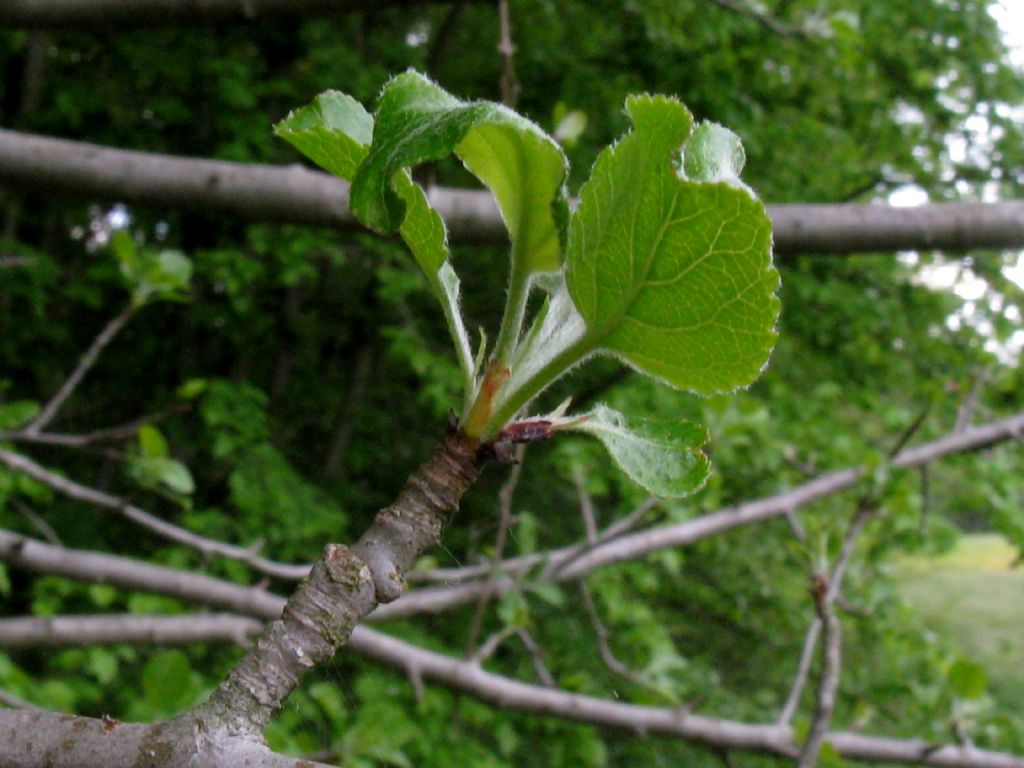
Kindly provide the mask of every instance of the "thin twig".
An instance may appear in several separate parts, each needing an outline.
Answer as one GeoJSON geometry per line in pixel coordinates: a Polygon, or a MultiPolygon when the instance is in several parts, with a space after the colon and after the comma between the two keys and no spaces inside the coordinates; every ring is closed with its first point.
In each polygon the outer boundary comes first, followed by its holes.
{"type": "Polygon", "coordinates": [[[447,55],[449,44],[458,21],[466,5],[466,0],[461,0],[452,5],[436,32],[425,60],[425,68],[427,73],[436,77],[438,68],[447,55]]]}
{"type": "Polygon", "coordinates": [[[495,592],[496,583],[500,575],[502,562],[511,520],[513,496],[518,483],[525,454],[525,444],[517,445],[514,454],[514,463],[505,482],[499,491],[499,518],[493,553],[491,559],[491,569],[477,603],[471,622],[465,645],[465,656],[471,657],[480,632],[487,607],[495,592]]]}
{"type": "Polygon", "coordinates": [[[919,532],[924,533],[928,524],[931,511],[931,487],[929,465],[922,465],[919,469],[919,473],[921,489],[921,511],[919,525],[919,532]]]}
{"type": "Polygon", "coordinates": [[[806,633],[797,670],[790,688],[788,696],[777,719],[779,725],[788,726],[796,712],[809,675],[822,625],[819,618],[815,618],[806,633]]]}
{"type": "Polygon", "coordinates": [[[342,462],[354,431],[356,415],[359,406],[364,399],[373,365],[374,347],[367,342],[356,353],[349,385],[340,408],[333,434],[321,473],[322,480],[330,480],[335,476],[342,462]]]}
{"type": "Polygon", "coordinates": [[[43,537],[48,542],[56,546],[62,546],[62,542],[52,527],[39,515],[25,503],[19,499],[15,498],[14,501],[15,506],[22,515],[43,537]]]}
{"type": "Polygon", "coordinates": [[[25,427],[24,432],[30,435],[37,434],[54,419],[65,402],[73,393],[84,377],[93,366],[104,349],[130,320],[138,308],[136,304],[130,302],[120,313],[107,323],[81,358],[73,371],[58,391],[44,406],[36,417],[25,427]]]}
{"type": "Polygon", "coordinates": [[[467,660],[479,664],[493,657],[493,656],[502,643],[509,637],[516,633],[517,628],[511,625],[504,627],[500,630],[488,636],[473,653],[467,656],[467,660]]]}
{"type": "Polygon", "coordinates": [[[41,710],[42,708],[28,701],[6,691],[0,689],[0,704],[12,709],[24,709],[41,710]]]}
{"type": "MultiPolygon", "coordinates": [[[[645,687],[653,687],[652,683],[641,674],[636,672],[618,658],[611,649],[610,641],[611,633],[601,619],[595,603],[584,579],[580,579],[578,585],[582,603],[590,619],[597,641],[600,656],[605,665],[615,673],[634,684],[645,687]]],[[[585,479],[579,467],[575,466],[573,470],[573,479],[579,498],[579,507],[584,526],[587,544],[592,546],[598,541],[598,533],[592,498],[586,488],[585,479]]]]}
{"type": "Polygon", "coordinates": [[[793,534],[798,541],[805,541],[806,537],[806,532],[795,510],[791,509],[785,512],[785,518],[793,534]]]}
{"type": "Polygon", "coordinates": [[[535,673],[542,684],[549,688],[557,688],[557,684],[552,674],[543,660],[543,652],[539,645],[530,633],[524,628],[520,627],[516,631],[517,636],[520,640],[529,655],[534,668],[535,673]]]}
{"type": "Polygon", "coordinates": [[[761,12],[750,6],[741,0],[710,0],[715,4],[722,8],[735,12],[753,20],[769,31],[784,37],[808,38],[808,33],[801,27],[786,25],[769,15],[761,12]]]}
{"type": "Polygon", "coordinates": [[[574,465],[572,470],[573,482],[576,488],[579,501],[580,512],[584,523],[585,539],[588,545],[592,545],[596,543],[598,536],[597,524],[592,499],[586,487],[582,471],[578,465],[574,465]]]}
{"type": "MultiPolygon", "coordinates": [[[[818,620],[823,624],[823,647],[821,676],[816,697],[815,710],[808,736],[802,748],[797,764],[797,768],[814,768],[817,763],[821,748],[829,729],[837,695],[841,665],[841,626],[834,613],[831,601],[823,591],[816,596],[815,605],[818,615],[818,620]]],[[[832,589],[830,583],[827,588],[832,589]]]]}
{"type": "Polygon", "coordinates": [[[971,385],[958,411],[956,422],[954,428],[954,433],[960,433],[967,429],[970,425],[977,406],[978,400],[982,389],[987,382],[987,373],[983,370],[974,374],[971,379],[971,385]]]}
{"type": "MultiPolygon", "coordinates": [[[[877,511],[874,507],[861,503],[846,532],[824,596],[830,606],[839,598],[841,586],[850,560],[855,549],[856,543],[865,525],[877,511]]],[[[781,725],[788,725],[795,714],[810,672],[814,654],[823,625],[819,615],[812,623],[807,631],[798,666],[791,688],[777,721],[781,725]]]]}
{"type": "Polygon", "coordinates": [[[303,578],[308,574],[310,566],[279,563],[259,556],[251,549],[204,537],[168,522],[119,498],[60,476],[20,454],[0,449],[0,462],[10,469],[26,475],[72,499],[112,510],[128,520],[163,538],[194,549],[207,556],[220,556],[239,561],[264,574],[277,578],[295,580],[303,578]]]}
{"type": "Polygon", "coordinates": [[[601,620],[595,604],[588,588],[584,580],[580,580],[579,589],[582,603],[590,619],[597,640],[599,653],[602,660],[609,669],[633,684],[647,688],[656,688],[653,682],[641,673],[635,671],[619,659],[612,650],[610,644],[611,633],[601,620]]]}
{"type": "Polygon", "coordinates": [[[894,445],[890,450],[888,455],[890,459],[896,457],[904,448],[923,425],[931,411],[932,406],[931,401],[923,407],[919,413],[903,431],[898,437],[894,445]]]}
{"type": "Polygon", "coordinates": [[[597,535],[593,541],[584,541],[577,545],[560,550],[551,556],[542,573],[543,578],[552,578],[561,573],[592,551],[633,530],[644,516],[659,504],[660,500],[650,496],[642,502],[628,514],[611,524],[597,535]]]}
{"type": "Polygon", "coordinates": [[[26,267],[35,264],[35,259],[28,257],[23,257],[11,255],[0,255],[0,269],[5,269],[22,267],[26,267]]]}
{"type": "Polygon", "coordinates": [[[28,433],[27,428],[15,431],[0,432],[0,441],[17,442],[59,446],[73,448],[88,446],[100,442],[113,442],[133,438],[141,426],[158,423],[172,416],[189,411],[193,406],[189,403],[178,403],[158,413],[138,418],[125,423],[84,433],[72,434],[41,432],[28,433]]]}
{"type": "Polygon", "coordinates": [[[516,47],[512,41],[510,16],[508,4],[508,0],[498,0],[498,7],[500,38],[497,48],[501,56],[502,64],[502,70],[500,78],[500,87],[503,104],[508,107],[514,109],[521,89],[514,67],[514,55],[516,51],[516,47]]]}
{"type": "MultiPolygon", "coordinates": [[[[626,515],[612,523],[599,533],[596,543],[592,545],[585,541],[550,552],[536,553],[506,560],[502,565],[502,570],[508,574],[522,574],[547,560],[547,566],[543,574],[546,577],[569,564],[572,560],[587,553],[594,547],[608,542],[633,530],[644,516],[662,501],[650,496],[626,515]]],[[[424,581],[443,582],[450,586],[475,580],[491,571],[489,563],[483,563],[455,568],[437,568],[410,575],[410,581],[424,581]]]]}

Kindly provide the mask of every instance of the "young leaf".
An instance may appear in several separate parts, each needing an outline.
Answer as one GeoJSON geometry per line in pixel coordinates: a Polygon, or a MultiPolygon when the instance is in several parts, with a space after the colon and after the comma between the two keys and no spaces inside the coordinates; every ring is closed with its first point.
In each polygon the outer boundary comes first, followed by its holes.
{"type": "Polygon", "coordinates": [[[671,422],[633,419],[628,423],[624,415],[604,405],[599,405],[584,419],[569,428],[591,434],[602,442],[620,468],[635,482],[650,493],[660,497],[681,497],[691,494],[703,485],[709,472],[709,461],[700,448],[707,442],[707,434],[703,427],[686,421],[671,422]]]}
{"type": "Polygon", "coordinates": [[[130,472],[137,482],[144,487],[157,489],[163,488],[175,494],[186,496],[192,494],[195,489],[194,481],[190,472],[186,466],[177,460],[166,457],[149,457],[143,456],[133,460],[129,466],[130,472]]]}
{"type": "Polygon", "coordinates": [[[137,434],[141,455],[146,458],[165,458],[169,456],[169,449],[166,441],[159,429],[152,425],[148,424],[139,427],[137,434]]]}
{"type": "Polygon", "coordinates": [[[400,188],[402,176],[397,172],[416,164],[441,159],[453,152],[493,192],[513,242],[513,259],[527,272],[556,270],[560,263],[560,236],[568,211],[564,188],[567,161],[559,146],[534,124],[501,105],[489,102],[462,102],[419,73],[410,71],[392,79],[385,87],[378,102],[374,140],[368,156],[355,176],[351,192],[351,209],[367,226],[384,233],[394,232],[405,219],[408,201],[400,188]]]}
{"type": "MultiPolygon", "coordinates": [[[[326,170],[351,182],[368,153],[374,132],[374,120],[358,101],[347,95],[336,91],[326,91],[308,105],[295,111],[275,126],[275,133],[326,170]]],[[[441,304],[454,342],[457,355],[467,381],[467,390],[471,389],[472,369],[472,352],[458,307],[459,281],[448,261],[447,233],[442,219],[430,205],[422,189],[412,181],[408,171],[402,170],[392,180],[394,191],[404,203],[404,215],[398,228],[401,236],[426,276],[433,292],[441,304]]]]}
{"type": "Polygon", "coordinates": [[[708,182],[720,181],[742,185],[739,179],[745,162],[745,154],[739,137],[727,128],[712,122],[704,122],[696,127],[686,144],[683,160],[683,169],[687,178],[697,181],[708,182]]]}
{"type": "Polygon", "coordinates": [[[292,112],[273,128],[275,133],[327,171],[346,180],[351,181],[358,167],[365,157],[373,134],[373,119],[360,103],[346,94],[330,89],[316,97],[312,103],[292,112]]]}
{"type": "MultiPolygon", "coordinates": [[[[658,96],[631,96],[625,104],[634,129],[616,145],[602,152],[581,194],[581,202],[571,222],[566,255],[568,289],[587,325],[585,348],[610,352],[642,371],[677,387],[703,393],[727,391],[750,383],[762,369],[775,342],[778,276],[771,264],[771,228],[763,207],[747,190],[728,183],[709,183],[680,177],[672,161],[691,133],[692,119],[685,107],[674,99],[658,96]]],[[[698,178],[731,180],[741,163],[736,144],[715,126],[697,130],[695,145],[683,148],[683,168],[698,178]]]]}

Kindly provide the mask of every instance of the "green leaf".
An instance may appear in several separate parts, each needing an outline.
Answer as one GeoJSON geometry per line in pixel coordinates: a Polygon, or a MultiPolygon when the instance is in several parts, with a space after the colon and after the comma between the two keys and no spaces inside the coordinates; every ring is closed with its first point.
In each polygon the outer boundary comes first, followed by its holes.
{"type": "Polygon", "coordinates": [[[189,495],[195,491],[194,481],[190,472],[185,465],[174,459],[163,457],[143,457],[134,460],[130,466],[131,472],[138,482],[144,486],[152,488],[161,486],[174,493],[182,495],[189,495]]]}
{"type": "Polygon", "coordinates": [[[124,230],[117,230],[111,237],[110,243],[112,252],[118,262],[122,274],[128,282],[134,285],[141,280],[142,272],[140,264],[138,247],[128,232],[124,230]]]}
{"type": "Polygon", "coordinates": [[[980,665],[964,658],[959,658],[950,668],[947,673],[947,677],[950,689],[956,697],[966,699],[977,699],[985,694],[988,684],[987,675],[980,665]]]}
{"type": "Polygon", "coordinates": [[[40,406],[38,402],[26,400],[17,400],[0,406],[0,429],[17,429],[29,423],[40,412],[40,406]]]}
{"type": "Polygon", "coordinates": [[[598,405],[584,420],[569,428],[591,434],[602,442],[620,468],[635,482],[650,493],[662,497],[680,497],[688,495],[701,488],[709,474],[709,461],[700,448],[708,441],[707,434],[703,427],[686,421],[673,422],[633,419],[629,423],[622,413],[603,405],[598,405]]]}
{"type": "Polygon", "coordinates": [[[182,298],[186,293],[192,276],[192,262],[181,252],[170,250],[164,250],[155,255],[144,254],[144,267],[143,280],[159,298],[182,298]]]}
{"type": "Polygon", "coordinates": [[[405,220],[408,203],[400,171],[420,163],[442,159],[453,152],[493,192],[513,242],[513,261],[523,273],[556,270],[560,264],[561,234],[568,211],[564,183],[568,163],[559,146],[536,125],[501,105],[484,101],[468,103],[457,99],[424,76],[411,71],[393,78],[384,88],[377,107],[374,139],[368,156],[355,177],[351,191],[351,210],[368,226],[383,233],[395,232],[405,220]]]}
{"type": "Polygon", "coordinates": [[[139,249],[129,233],[122,230],[115,233],[111,239],[111,249],[119,263],[121,273],[132,290],[133,302],[138,306],[153,298],[168,300],[186,300],[192,273],[192,262],[179,251],[167,250],[155,253],[139,249]]]}
{"type": "Polygon", "coordinates": [[[169,455],[169,451],[167,443],[161,432],[153,425],[146,424],[139,427],[137,434],[141,453],[142,456],[148,458],[164,458],[169,455]]]}
{"type": "MultiPolygon", "coordinates": [[[[310,104],[293,112],[283,121],[275,126],[275,133],[326,170],[351,182],[367,155],[374,133],[374,119],[354,98],[336,91],[327,91],[319,96],[310,104]]],[[[459,308],[459,280],[448,263],[449,252],[446,227],[440,216],[430,205],[422,188],[415,184],[407,170],[400,170],[391,181],[394,193],[402,202],[404,214],[398,227],[399,233],[427,278],[432,291],[441,304],[465,379],[467,392],[472,388],[472,353],[459,308]]],[[[357,214],[350,195],[350,207],[357,214]]]]}
{"type": "Polygon", "coordinates": [[[716,126],[697,130],[695,146],[683,145],[691,135],[692,118],[684,106],[672,98],[646,95],[627,98],[626,109],[634,130],[599,156],[570,226],[566,257],[568,289],[587,326],[585,348],[612,353],[645,373],[677,387],[705,394],[731,390],[750,383],[762,369],[776,340],[778,274],[771,265],[771,228],[763,207],[747,190],[728,183],[709,183],[680,177],[672,160],[683,147],[682,167],[702,178],[724,179],[741,166],[735,143],[716,126]]]}
{"type": "Polygon", "coordinates": [[[739,137],[727,128],[712,122],[704,122],[696,127],[686,144],[683,160],[683,166],[686,177],[694,181],[739,183],[740,174],[745,163],[745,154],[739,137]]]}
{"type": "Polygon", "coordinates": [[[367,153],[373,134],[373,119],[361,104],[349,95],[333,90],[328,90],[316,97],[312,103],[292,112],[274,127],[274,133],[289,143],[322,168],[350,182],[367,153]]]}
{"type": "Polygon", "coordinates": [[[553,138],[564,146],[573,147],[585,130],[588,122],[587,114],[580,110],[568,111],[564,103],[560,102],[555,106],[554,117],[556,122],[553,132],[553,138]]]}
{"type": "Polygon", "coordinates": [[[144,696],[148,703],[156,709],[162,711],[174,711],[190,703],[193,697],[192,672],[189,660],[185,653],[179,650],[170,650],[157,653],[146,662],[142,670],[141,680],[144,696]]]}
{"type": "Polygon", "coordinates": [[[183,400],[194,400],[203,394],[206,390],[209,382],[205,379],[198,378],[194,378],[186,381],[177,388],[176,395],[183,400]]]}

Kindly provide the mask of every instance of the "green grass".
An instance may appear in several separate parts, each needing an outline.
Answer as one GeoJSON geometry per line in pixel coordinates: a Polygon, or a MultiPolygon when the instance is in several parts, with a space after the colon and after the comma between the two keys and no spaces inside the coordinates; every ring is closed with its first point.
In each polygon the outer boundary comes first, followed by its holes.
{"type": "Polygon", "coordinates": [[[1024,708],[1024,568],[1010,568],[1018,553],[1001,537],[994,534],[964,535],[953,551],[941,557],[908,560],[902,579],[904,595],[913,602],[929,627],[959,644],[968,657],[984,666],[988,674],[992,694],[1001,705],[1014,708],[1024,708]]]}

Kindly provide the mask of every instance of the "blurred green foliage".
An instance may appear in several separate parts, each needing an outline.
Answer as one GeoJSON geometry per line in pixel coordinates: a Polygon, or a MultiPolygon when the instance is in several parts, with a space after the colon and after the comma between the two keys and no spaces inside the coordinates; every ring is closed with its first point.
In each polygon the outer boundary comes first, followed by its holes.
{"type": "MultiPolygon", "coordinates": [[[[326,541],[355,538],[438,437],[461,384],[440,313],[400,245],[364,234],[243,222],[196,207],[175,210],[55,199],[0,189],[0,251],[32,261],[0,272],[0,429],[16,429],[56,390],[94,337],[129,301],[149,268],[169,278],[169,293],[188,301],[147,303],[105,352],[52,427],[77,434],[168,412],[150,431],[87,451],[32,445],[31,456],[75,479],[124,496],[199,533],[261,548],[271,558],[299,562],[315,557],[326,541]]],[[[1010,108],[1024,102],[1021,74],[1009,66],[986,1],[760,1],[748,15],[702,0],[511,2],[521,112],[565,137],[576,191],[598,151],[627,128],[621,105],[630,91],[677,93],[696,114],[736,130],[748,151],[746,179],[768,202],[877,200],[910,183],[938,199],[1021,196],[1024,135],[1010,108]]],[[[973,419],[979,422],[1021,409],[1024,379],[964,317],[965,300],[922,284],[921,271],[942,259],[919,254],[783,258],[780,342],[767,373],[746,392],[701,401],[622,373],[606,360],[587,366],[545,396],[553,405],[566,396],[661,418],[688,418],[710,426],[713,474],[699,496],[658,505],[644,520],[678,520],[792,486],[818,472],[875,460],[926,410],[916,441],[948,433],[973,382],[983,380],[973,419]]],[[[388,75],[414,65],[462,97],[498,98],[497,15],[489,3],[438,3],[307,20],[246,21],[223,27],[44,33],[0,32],[0,124],[132,149],[257,162],[298,162],[297,154],[272,136],[270,126],[317,93],[335,87],[369,103],[388,75]],[[46,51],[41,93],[26,100],[24,70],[33,45],[46,51]]],[[[689,703],[702,714],[770,722],[785,698],[812,612],[806,578],[822,541],[832,559],[858,499],[854,492],[823,500],[801,515],[806,545],[780,520],[600,571],[589,583],[617,656],[653,684],[639,687],[603,666],[589,619],[569,585],[512,591],[485,620],[485,634],[510,624],[530,629],[560,686],[641,703],[689,703]]],[[[961,528],[997,530],[1024,548],[1019,445],[945,460],[923,475],[896,471],[879,490],[883,514],[869,526],[847,579],[843,678],[836,723],[879,733],[951,740],[954,720],[980,745],[1024,751],[1024,719],[993,704],[980,669],[944,636],[928,633],[899,588],[894,554],[945,552],[961,528]]],[[[718,756],[687,744],[504,712],[433,686],[418,694],[405,678],[344,653],[292,697],[270,734],[274,747],[297,753],[327,753],[354,767],[718,765],[718,756]]],[[[0,686],[43,706],[143,720],[167,716],[201,698],[229,668],[238,650],[203,645],[175,650],[125,646],[0,654],[0,686]]],[[[644,500],[592,441],[568,438],[529,449],[516,493],[509,555],[575,543],[583,534],[573,476],[580,473],[604,525],[644,500]]],[[[0,516],[5,527],[39,537],[32,515],[40,515],[68,546],[115,552],[249,583],[259,580],[242,566],[166,545],[102,511],[61,498],[29,479],[0,469],[0,516]]],[[[178,601],[3,570],[3,613],[188,612],[178,601]]],[[[489,469],[430,561],[443,567],[477,561],[492,551],[503,470],[489,469]]],[[[478,324],[493,337],[504,292],[505,249],[461,244],[453,249],[472,337],[478,324]]],[[[1021,292],[1001,269],[1016,255],[977,251],[960,262],[989,285],[970,310],[1003,342],[1020,329],[1021,292]]],[[[473,607],[394,624],[388,630],[438,651],[461,654],[473,607]]],[[[532,681],[533,663],[512,638],[488,665],[532,681]]],[[[427,171],[440,184],[467,185],[467,172],[445,161],[427,171]]],[[[776,764],[768,758],[736,755],[736,765],[776,764]]]]}

